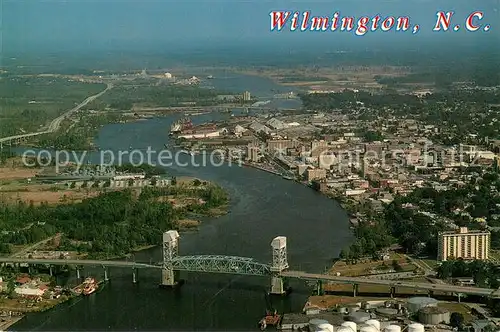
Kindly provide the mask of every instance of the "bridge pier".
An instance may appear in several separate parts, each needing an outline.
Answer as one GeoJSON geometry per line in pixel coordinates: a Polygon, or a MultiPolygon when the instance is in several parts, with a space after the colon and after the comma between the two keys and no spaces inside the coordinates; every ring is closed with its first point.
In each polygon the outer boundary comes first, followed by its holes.
{"type": "Polygon", "coordinates": [[[272,271],[271,281],[270,294],[277,295],[282,295],[286,293],[286,291],[284,288],[283,278],[281,276],[281,272],[289,267],[287,260],[287,248],[286,237],[281,236],[273,239],[271,243],[273,260],[272,260],[271,273],[272,271]]]}
{"type": "Polygon", "coordinates": [[[359,286],[360,285],[356,284],[351,285],[353,286],[353,297],[356,297],[359,290],[359,286]]]}
{"type": "Polygon", "coordinates": [[[49,275],[52,276],[53,276],[52,266],[50,264],[49,266],[49,275]]]}
{"type": "Polygon", "coordinates": [[[271,285],[270,294],[277,295],[282,295],[286,292],[285,291],[283,284],[283,279],[279,276],[272,276],[271,279],[271,285]]]}
{"type": "Polygon", "coordinates": [[[323,295],[323,282],[320,280],[318,280],[316,284],[316,295],[320,296],[323,295]]]}
{"type": "Polygon", "coordinates": [[[172,260],[178,256],[178,243],[179,235],[177,231],[171,230],[163,233],[163,259],[162,274],[162,278],[160,286],[165,287],[175,287],[178,283],[178,274],[173,269],[173,265],[172,260]]]}
{"type": "Polygon", "coordinates": [[[134,284],[137,283],[137,278],[138,270],[137,268],[133,268],[133,282],[134,284]]]}
{"type": "Polygon", "coordinates": [[[104,274],[104,281],[108,281],[109,280],[108,275],[107,267],[105,266],[103,266],[104,274]]]}
{"type": "Polygon", "coordinates": [[[395,297],[396,289],[396,287],[395,286],[391,286],[390,291],[390,297],[393,298],[395,297]]]}
{"type": "Polygon", "coordinates": [[[80,269],[77,265],[76,270],[77,279],[80,279],[80,269]]]}

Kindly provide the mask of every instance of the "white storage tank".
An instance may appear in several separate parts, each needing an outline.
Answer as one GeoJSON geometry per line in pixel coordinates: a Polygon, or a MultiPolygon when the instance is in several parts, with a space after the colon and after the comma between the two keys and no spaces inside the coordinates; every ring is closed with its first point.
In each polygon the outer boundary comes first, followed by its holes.
{"type": "Polygon", "coordinates": [[[357,330],[357,325],[356,323],[351,321],[349,321],[342,323],[341,326],[350,329],[351,332],[356,332],[357,330]]]}
{"type": "Polygon", "coordinates": [[[412,313],[416,313],[421,309],[425,307],[432,306],[437,306],[438,302],[436,299],[428,297],[414,297],[409,299],[407,303],[408,305],[408,310],[412,313]]]}
{"type": "Polygon", "coordinates": [[[370,319],[371,319],[371,315],[369,313],[361,311],[357,311],[357,312],[350,313],[347,319],[350,321],[357,323],[355,324],[360,324],[365,322],[370,319]]]}
{"type": "Polygon", "coordinates": [[[320,324],[318,327],[321,331],[332,332],[334,332],[334,328],[333,325],[325,323],[324,324],[320,324]]]}
{"type": "Polygon", "coordinates": [[[335,331],[338,332],[353,332],[351,327],[341,326],[335,331]]]}
{"type": "Polygon", "coordinates": [[[362,332],[378,332],[378,331],[374,326],[368,325],[364,325],[366,326],[361,327],[359,331],[362,332]]]}
{"type": "Polygon", "coordinates": [[[321,329],[318,327],[321,326],[323,324],[329,324],[329,322],[325,320],[321,319],[311,319],[309,322],[309,331],[311,332],[315,332],[321,329]]]}
{"type": "Polygon", "coordinates": [[[380,331],[380,322],[377,320],[374,319],[370,319],[366,321],[365,324],[375,327],[377,331],[380,331]]]}
{"type": "Polygon", "coordinates": [[[397,325],[387,325],[389,326],[385,327],[384,332],[401,332],[401,327],[397,325]]]}
{"type": "Polygon", "coordinates": [[[419,310],[418,315],[420,323],[428,325],[437,325],[442,323],[446,324],[450,324],[450,312],[444,308],[429,306],[430,307],[425,307],[419,310]]]}
{"type": "Polygon", "coordinates": [[[425,332],[424,325],[423,325],[419,323],[413,323],[408,325],[408,332],[425,332]]]}

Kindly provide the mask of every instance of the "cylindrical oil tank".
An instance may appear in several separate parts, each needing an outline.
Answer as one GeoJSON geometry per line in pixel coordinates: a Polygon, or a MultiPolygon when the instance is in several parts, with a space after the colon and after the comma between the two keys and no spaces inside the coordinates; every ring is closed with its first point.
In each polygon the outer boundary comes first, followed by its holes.
{"type": "Polygon", "coordinates": [[[370,319],[366,321],[365,324],[375,327],[378,330],[376,331],[380,331],[380,322],[378,320],[372,319],[370,319]]]}
{"type": "Polygon", "coordinates": [[[329,322],[325,320],[321,319],[311,319],[309,322],[309,330],[310,332],[314,332],[318,330],[320,325],[325,324],[329,324],[329,322]]]}
{"type": "Polygon", "coordinates": [[[416,313],[421,309],[425,307],[432,306],[437,306],[438,301],[435,299],[428,297],[414,297],[409,299],[407,303],[408,305],[408,310],[412,313],[416,313]]]}
{"type": "Polygon", "coordinates": [[[337,331],[335,332],[353,332],[351,327],[341,326],[335,330],[337,331]]]}
{"type": "Polygon", "coordinates": [[[349,321],[347,321],[343,323],[342,322],[341,326],[350,329],[350,331],[355,332],[357,331],[357,324],[355,322],[349,321]]]}
{"type": "Polygon", "coordinates": [[[413,324],[409,324],[408,327],[407,332],[425,332],[424,326],[422,324],[416,323],[411,323],[413,324]]]}
{"type": "Polygon", "coordinates": [[[349,305],[348,307],[347,305],[349,312],[350,313],[357,312],[360,308],[360,306],[356,305],[349,305]]]}
{"type": "Polygon", "coordinates": [[[429,306],[431,307],[426,307],[419,310],[418,315],[419,320],[422,324],[433,325],[437,325],[442,323],[449,324],[450,320],[450,312],[443,308],[429,306]]]}
{"type": "Polygon", "coordinates": [[[385,327],[384,332],[401,332],[401,327],[397,325],[387,325],[389,326],[385,327]]]}
{"type": "Polygon", "coordinates": [[[358,312],[351,313],[349,314],[348,319],[348,320],[353,322],[357,324],[360,324],[365,322],[370,319],[371,319],[371,315],[369,313],[361,311],[356,311],[358,312]]]}
{"type": "Polygon", "coordinates": [[[378,331],[374,326],[368,325],[364,325],[366,326],[361,327],[359,331],[362,332],[378,332],[378,331]]]}
{"type": "Polygon", "coordinates": [[[323,331],[332,332],[334,332],[334,328],[333,325],[324,323],[325,324],[321,324],[317,327],[323,331]]]}
{"type": "Polygon", "coordinates": [[[398,310],[397,309],[382,307],[378,308],[376,310],[377,315],[388,317],[396,316],[398,314],[398,310]]]}
{"type": "Polygon", "coordinates": [[[338,311],[340,312],[338,313],[347,314],[348,314],[349,310],[347,307],[339,307],[338,311]]]}

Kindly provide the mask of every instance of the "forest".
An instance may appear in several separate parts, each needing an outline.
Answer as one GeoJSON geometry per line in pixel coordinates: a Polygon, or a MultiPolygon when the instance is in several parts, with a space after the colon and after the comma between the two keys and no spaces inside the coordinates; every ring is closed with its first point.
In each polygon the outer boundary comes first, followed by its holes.
{"type": "Polygon", "coordinates": [[[20,245],[34,243],[58,233],[64,233],[62,244],[59,250],[74,250],[84,253],[88,253],[90,257],[108,257],[126,254],[138,247],[159,244],[164,231],[177,228],[177,221],[192,213],[202,214],[212,208],[222,207],[228,203],[228,197],[225,191],[214,184],[199,184],[191,187],[177,186],[158,188],[143,188],[139,195],[131,190],[103,192],[99,196],[85,199],[81,202],[51,206],[44,204],[36,206],[19,201],[15,206],[0,202],[0,226],[3,231],[0,237],[0,250],[8,254],[12,249],[12,245],[20,245]],[[169,202],[162,198],[168,196],[198,198],[203,200],[205,204],[190,203],[181,208],[176,208],[169,202]]]}
{"type": "Polygon", "coordinates": [[[85,83],[77,81],[54,77],[35,77],[13,76],[0,79],[0,137],[14,135],[26,132],[30,132],[39,130],[41,125],[44,125],[58,116],[67,111],[88,97],[97,93],[105,89],[105,84],[89,83],[85,83]]]}

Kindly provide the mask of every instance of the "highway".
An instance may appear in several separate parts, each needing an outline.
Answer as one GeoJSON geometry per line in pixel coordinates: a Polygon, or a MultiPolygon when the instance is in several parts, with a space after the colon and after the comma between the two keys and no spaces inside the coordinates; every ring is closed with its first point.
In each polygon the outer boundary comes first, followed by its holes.
{"type": "Polygon", "coordinates": [[[111,267],[134,268],[149,268],[160,269],[163,267],[160,265],[154,265],[146,263],[140,263],[124,261],[112,261],[90,260],[83,260],[61,259],[37,259],[15,258],[11,257],[7,258],[4,257],[0,258],[0,263],[17,263],[21,264],[44,265],[67,265],[90,266],[102,266],[111,267]]]}
{"type": "Polygon", "coordinates": [[[500,298],[500,290],[483,288],[457,286],[448,284],[436,284],[400,281],[396,280],[384,280],[367,278],[335,276],[320,274],[315,274],[299,271],[283,271],[280,276],[291,278],[296,278],[306,280],[311,280],[315,281],[319,280],[331,282],[354,284],[360,284],[383,285],[389,287],[402,287],[416,289],[420,290],[437,291],[452,293],[485,296],[496,298],[500,298]]]}
{"type": "Polygon", "coordinates": [[[0,143],[7,142],[13,140],[26,138],[45,134],[54,132],[58,130],[62,122],[62,121],[88,104],[101,96],[111,89],[113,85],[108,83],[106,89],[99,93],[95,95],[89,97],[75,107],[69,110],[60,116],[52,120],[47,129],[48,130],[31,133],[17,135],[6,137],[0,138],[0,143]]]}

